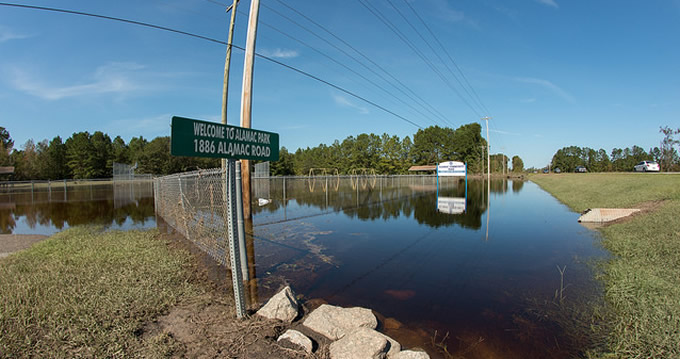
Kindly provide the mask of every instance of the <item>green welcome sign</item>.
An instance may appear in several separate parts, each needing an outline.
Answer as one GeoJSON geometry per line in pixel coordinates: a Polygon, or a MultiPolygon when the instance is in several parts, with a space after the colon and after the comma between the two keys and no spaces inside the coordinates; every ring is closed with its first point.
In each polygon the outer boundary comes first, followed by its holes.
{"type": "Polygon", "coordinates": [[[279,157],[279,135],[275,133],[221,124],[217,123],[174,116],[171,125],[171,154],[177,156],[224,158],[270,161],[277,161],[279,157]]]}

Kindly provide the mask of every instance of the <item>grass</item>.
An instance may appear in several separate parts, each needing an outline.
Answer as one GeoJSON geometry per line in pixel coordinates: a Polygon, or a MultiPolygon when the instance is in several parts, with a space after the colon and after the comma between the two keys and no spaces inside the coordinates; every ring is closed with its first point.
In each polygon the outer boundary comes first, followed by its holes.
{"type": "Polygon", "coordinates": [[[104,232],[98,227],[77,227],[57,234],[29,249],[0,260],[0,357],[117,357],[146,356],[163,350],[164,343],[157,337],[145,342],[139,335],[145,323],[160,315],[184,296],[195,294],[201,290],[188,282],[188,272],[191,259],[188,252],[169,248],[167,242],[157,239],[158,231],[104,232]]]}
{"type": "Polygon", "coordinates": [[[608,352],[592,354],[601,357],[652,358],[680,358],[680,175],[619,173],[621,174],[585,174],[533,175],[529,178],[575,211],[582,211],[588,208],[607,207],[631,208],[653,202],[661,203],[651,211],[634,217],[630,220],[602,228],[603,246],[614,255],[604,265],[605,300],[612,318],[609,326],[612,330],[608,339],[608,352]]]}

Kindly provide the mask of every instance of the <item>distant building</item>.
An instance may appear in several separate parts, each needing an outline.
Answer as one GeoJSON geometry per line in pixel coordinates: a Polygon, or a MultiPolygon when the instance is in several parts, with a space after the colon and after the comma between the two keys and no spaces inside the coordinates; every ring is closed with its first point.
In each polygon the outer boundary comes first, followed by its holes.
{"type": "Polygon", "coordinates": [[[11,166],[7,167],[0,167],[0,179],[9,179],[14,173],[14,171],[15,167],[11,166]]]}
{"type": "Polygon", "coordinates": [[[436,172],[436,165],[423,165],[419,166],[412,166],[407,170],[410,172],[436,172]]]}

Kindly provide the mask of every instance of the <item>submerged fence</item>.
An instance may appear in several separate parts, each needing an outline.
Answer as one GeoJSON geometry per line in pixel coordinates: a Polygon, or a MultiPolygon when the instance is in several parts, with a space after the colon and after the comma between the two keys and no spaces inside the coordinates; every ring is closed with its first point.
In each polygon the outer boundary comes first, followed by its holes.
{"type": "Polygon", "coordinates": [[[227,224],[228,216],[227,196],[224,187],[226,180],[226,170],[217,169],[181,173],[157,178],[154,181],[155,212],[164,219],[172,227],[219,263],[229,266],[229,229],[227,224]]]}

